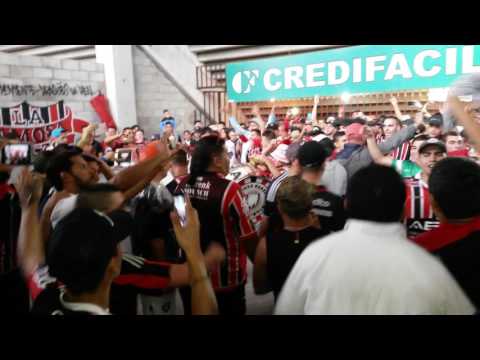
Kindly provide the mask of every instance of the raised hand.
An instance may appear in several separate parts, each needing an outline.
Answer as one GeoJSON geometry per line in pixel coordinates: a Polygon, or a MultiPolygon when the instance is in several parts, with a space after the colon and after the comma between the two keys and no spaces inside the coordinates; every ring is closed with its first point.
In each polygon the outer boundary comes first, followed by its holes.
{"type": "Polygon", "coordinates": [[[371,127],[367,126],[364,126],[364,136],[368,139],[375,138],[375,136],[374,132],[371,127]]]}
{"type": "Polygon", "coordinates": [[[39,201],[42,193],[44,179],[38,175],[34,175],[29,171],[27,167],[24,167],[19,175],[16,180],[14,185],[19,197],[20,204],[22,209],[26,209],[31,204],[39,201]]]}

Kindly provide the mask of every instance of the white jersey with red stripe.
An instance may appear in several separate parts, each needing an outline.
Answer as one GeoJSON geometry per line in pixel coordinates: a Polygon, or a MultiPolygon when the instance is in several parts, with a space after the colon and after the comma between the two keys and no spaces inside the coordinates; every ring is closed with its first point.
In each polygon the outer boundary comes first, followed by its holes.
{"type": "Polygon", "coordinates": [[[404,220],[407,230],[407,234],[409,238],[413,238],[418,235],[424,232],[437,228],[440,224],[433,211],[430,200],[430,195],[428,185],[422,180],[417,175],[416,178],[411,180],[406,180],[406,202],[405,207],[404,220]]]}

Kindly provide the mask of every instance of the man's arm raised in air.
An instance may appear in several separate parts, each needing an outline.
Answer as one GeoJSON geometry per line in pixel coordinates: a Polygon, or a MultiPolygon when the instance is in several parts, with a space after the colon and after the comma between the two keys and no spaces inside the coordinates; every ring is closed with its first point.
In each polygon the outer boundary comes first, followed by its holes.
{"type": "Polygon", "coordinates": [[[20,228],[19,232],[17,248],[17,257],[20,268],[25,277],[30,277],[45,260],[45,249],[42,241],[41,226],[38,216],[38,210],[43,184],[43,179],[38,175],[33,175],[25,168],[22,173],[18,178],[15,187],[19,196],[20,203],[22,211],[20,228]]]}
{"type": "Polygon", "coordinates": [[[168,148],[167,140],[164,136],[158,144],[158,155],[154,158],[143,161],[135,165],[128,167],[117,174],[109,181],[113,184],[117,186],[120,190],[125,191],[133,187],[149,176],[157,174],[162,168],[168,160],[171,154],[168,148]]]}
{"type": "Polygon", "coordinates": [[[384,155],[379,148],[374,135],[373,131],[369,128],[365,126],[365,133],[367,137],[367,146],[370,154],[374,162],[377,164],[390,167],[393,162],[393,158],[387,155],[384,155]]]}

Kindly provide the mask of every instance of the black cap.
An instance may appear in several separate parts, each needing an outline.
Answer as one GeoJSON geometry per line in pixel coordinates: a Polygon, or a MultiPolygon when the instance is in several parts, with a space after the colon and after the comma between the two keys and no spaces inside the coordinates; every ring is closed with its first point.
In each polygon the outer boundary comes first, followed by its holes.
{"type": "Polygon", "coordinates": [[[322,166],[326,159],[326,152],[323,145],[315,141],[311,141],[305,143],[298,148],[297,158],[301,166],[305,168],[312,168],[322,166]]]}
{"type": "Polygon", "coordinates": [[[430,117],[427,122],[429,126],[442,127],[443,125],[443,117],[442,115],[438,113],[430,117]]]}
{"type": "Polygon", "coordinates": [[[103,279],[107,266],[116,253],[117,244],[126,238],[133,230],[133,219],[129,214],[123,211],[116,211],[106,215],[96,210],[85,208],[79,208],[74,210],[62,219],[55,228],[48,244],[47,255],[47,262],[50,274],[66,285],[68,289],[79,292],[95,290],[103,279]]]}
{"type": "Polygon", "coordinates": [[[335,149],[335,145],[333,141],[330,138],[326,137],[319,141],[318,142],[324,149],[326,157],[330,157],[333,152],[335,149]]]}
{"type": "Polygon", "coordinates": [[[345,119],[335,119],[332,124],[333,126],[337,128],[341,126],[346,126],[346,124],[345,119]]]}

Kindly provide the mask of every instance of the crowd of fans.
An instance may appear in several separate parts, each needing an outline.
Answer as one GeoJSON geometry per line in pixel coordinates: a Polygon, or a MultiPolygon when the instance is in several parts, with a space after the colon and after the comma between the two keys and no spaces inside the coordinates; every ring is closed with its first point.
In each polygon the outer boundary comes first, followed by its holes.
{"type": "Polygon", "coordinates": [[[347,117],[342,113],[322,119],[317,116],[319,97],[314,98],[312,111],[305,117],[291,110],[281,119],[274,105],[266,118],[256,105],[248,116],[231,101],[224,109],[227,121],[207,126],[197,120],[192,129],[178,133],[175,118],[165,109],[159,133],[147,138],[141,127],[109,128],[101,135],[96,124],[87,126],[75,144],[68,144],[64,129],[52,130],[49,144],[37,152],[13,150],[20,142],[13,133],[1,139],[2,154],[0,200],[7,230],[2,232],[0,283],[3,301],[20,311],[54,315],[107,314],[182,314],[174,299],[178,289],[183,305],[183,314],[246,314],[247,258],[253,263],[253,286],[256,294],[274,293],[276,314],[475,314],[480,303],[480,171],[480,117],[475,104],[464,104],[454,95],[443,104],[419,104],[416,115],[403,115],[395,98],[391,98],[392,112],[376,117],[366,115],[359,110],[347,117]],[[255,222],[239,181],[252,176],[268,180],[261,220],[255,222]],[[446,108],[454,116],[454,123],[445,121],[446,108]],[[176,205],[178,199],[183,199],[183,209],[176,205]]]}

